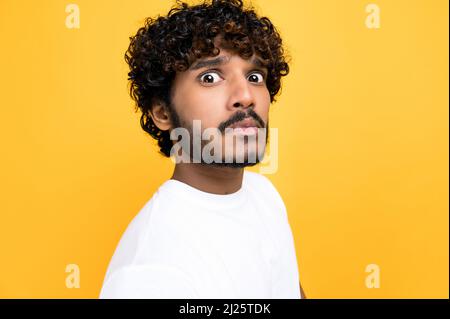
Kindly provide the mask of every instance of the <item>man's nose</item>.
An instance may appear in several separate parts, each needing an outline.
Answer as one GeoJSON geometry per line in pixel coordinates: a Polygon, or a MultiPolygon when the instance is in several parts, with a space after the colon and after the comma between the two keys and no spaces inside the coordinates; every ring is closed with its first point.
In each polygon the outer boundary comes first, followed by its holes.
{"type": "Polygon", "coordinates": [[[254,106],[254,97],[251,89],[250,84],[246,79],[238,79],[240,80],[235,80],[231,89],[232,89],[230,105],[233,110],[236,108],[242,108],[246,109],[246,108],[254,106]]]}

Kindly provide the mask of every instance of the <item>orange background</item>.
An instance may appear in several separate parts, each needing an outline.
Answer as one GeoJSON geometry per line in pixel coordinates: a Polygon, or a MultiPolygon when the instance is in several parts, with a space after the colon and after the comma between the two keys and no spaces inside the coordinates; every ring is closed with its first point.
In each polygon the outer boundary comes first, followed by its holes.
{"type": "MultiPolygon", "coordinates": [[[[282,94],[271,110],[271,126],[279,129],[279,171],[269,176],[284,199],[295,240],[302,286],[309,298],[449,298],[448,152],[448,2],[444,0],[379,0],[375,2],[381,9],[381,28],[372,30],[365,26],[367,1],[313,0],[253,0],[257,10],[271,19],[280,31],[292,60],[290,75],[284,79],[282,94]],[[374,263],[380,268],[380,288],[367,289],[365,268],[374,263]]],[[[156,144],[141,129],[127,89],[127,66],[123,58],[130,37],[141,26],[145,17],[167,13],[173,2],[164,0],[102,1],[75,0],[80,9],[80,29],[68,29],[65,24],[67,2],[54,0],[26,1],[0,0],[0,7],[0,82],[1,113],[0,204],[0,298],[97,298],[108,263],[125,228],[161,183],[170,177],[174,164],[158,154],[156,144]],[[77,264],[80,269],[80,288],[66,288],[67,264],[77,264]]]]}

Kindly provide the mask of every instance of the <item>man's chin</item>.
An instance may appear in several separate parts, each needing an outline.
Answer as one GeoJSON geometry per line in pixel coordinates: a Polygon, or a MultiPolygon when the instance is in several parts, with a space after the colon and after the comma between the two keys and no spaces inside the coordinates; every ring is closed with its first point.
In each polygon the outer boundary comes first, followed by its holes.
{"type": "Polygon", "coordinates": [[[214,161],[210,163],[202,162],[203,165],[211,165],[217,167],[221,167],[240,168],[251,167],[256,165],[261,161],[257,160],[256,162],[252,161],[252,162],[247,161],[239,162],[233,161],[235,162],[228,162],[228,163],[224,161],[220,162],[214,162],[214,161]]]}

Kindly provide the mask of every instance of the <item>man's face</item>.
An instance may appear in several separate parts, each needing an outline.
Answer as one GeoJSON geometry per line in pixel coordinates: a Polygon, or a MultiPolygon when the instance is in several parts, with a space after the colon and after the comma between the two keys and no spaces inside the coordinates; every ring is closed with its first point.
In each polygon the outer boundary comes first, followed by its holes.
{"type": "Polygon", "coordinates": [[[270,103],[270,95],[266,85],[267,69],[260,64],[256,55],[246,61],[238,55],[226,50],[222,49],[219,55],[215,57],[206,57],[195,61],[187,71],[177,73],[172,86],[172,112],[176,113],[178,120],[173,121],[172,129],[179,126],[186,128],[193,137],[193,120],[200,120],[202,134],[207,127],[217,129],[220,134],[221,142],[213,139],[201,141],[201,149],[212,140],[220,143],[222,151],[222,163],[224,163],[226,154],[231,154],[232,158],[236,160],[237,147],[246,154],[244,164],[219,164],[221,165],[239,167],[254,165],[258,162],[260,154],[264,154],[264,149],[267,141],[268,125],[268,115],[270,103]],[[241,139],[242,143],[231,144],[231,148],[226,146],[231,139],[226,139],[225,128],[233,129],[233,138],[241,139]],[[256,152],[256,161],[248,162],[248,154],[256,152]],[[251,128],[253,126],[267,129],[259,131],[251,128]],[[258,143],[258,139],[263,139],[264,143],[258,143]],[[251,126],[243,129],[236,127],[251,126]],[[266,136],[257,136],[262,133],[266,136]]]}

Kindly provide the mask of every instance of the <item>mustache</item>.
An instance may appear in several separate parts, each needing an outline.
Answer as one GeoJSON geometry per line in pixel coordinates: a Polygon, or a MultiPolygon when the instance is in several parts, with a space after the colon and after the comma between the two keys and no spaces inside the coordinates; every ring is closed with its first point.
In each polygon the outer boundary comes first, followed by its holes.
{"type": "Polygon", "coordinates": [[[224,122],[220,124],[218,128],[220,132],[224,133],[226,128],[230,126],[247,118],[251,118],[256,121],[256,122],[261,128],[265,128],[265,124],[263,120],[261,118],[253,109],[248,109],[250,110],[246,113],[241,111],[236,112],[231,118],[224,122]]]}

